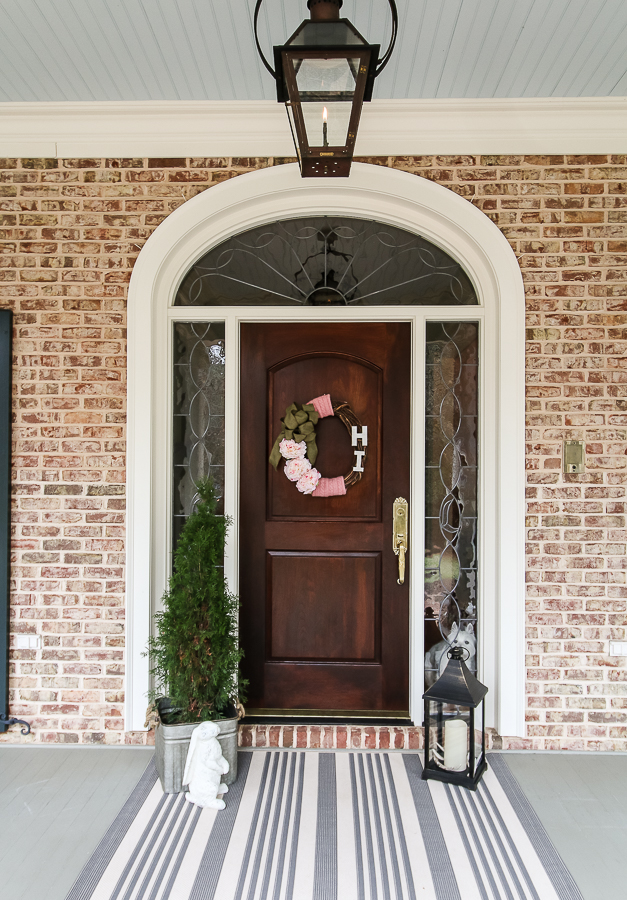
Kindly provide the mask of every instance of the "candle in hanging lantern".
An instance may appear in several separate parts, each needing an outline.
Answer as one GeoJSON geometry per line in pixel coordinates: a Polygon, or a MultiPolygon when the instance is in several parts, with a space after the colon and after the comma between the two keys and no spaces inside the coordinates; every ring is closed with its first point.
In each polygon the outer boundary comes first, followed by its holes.
{"type": "Polygon", "coordinates": [[[322,117],[323,121],[323,147],[329,147],[328,140],[328,112],[326,106],[323,109],[322,117]]]}

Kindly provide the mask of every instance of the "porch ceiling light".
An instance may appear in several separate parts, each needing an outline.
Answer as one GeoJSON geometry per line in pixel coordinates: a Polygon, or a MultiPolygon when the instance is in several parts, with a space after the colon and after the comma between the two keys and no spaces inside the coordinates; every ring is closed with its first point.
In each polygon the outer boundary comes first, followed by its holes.
{"type": "Polygon", "coordinates": [[[374,82],[389,60],[396,40],[398,21],[395,0],[388,0],[392,16],[392,31],[389,46],[384,56],[379,59],[380,45],[367,43],[348,19],[338,17],[343,0],[307,0],[312,19],[303,21],[285,45],[274,47],[274,70],[265,58],[259,42],[257,25],[262,0],[257,0],[254,15],[255,40],[261,60],[276,82],[278,102],[285,102],[302,177],[331,176],[345,177],[349,175],[363,102],[371,100],[374,82]]]}

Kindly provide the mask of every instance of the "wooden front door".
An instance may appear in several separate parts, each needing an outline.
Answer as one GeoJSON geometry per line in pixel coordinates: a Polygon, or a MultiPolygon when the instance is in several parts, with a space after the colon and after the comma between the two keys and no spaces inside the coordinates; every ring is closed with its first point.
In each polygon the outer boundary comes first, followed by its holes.
{"type": "MultiPolygon", "coordinates": [[[[398,585],[398,562],[392,548],[392,508],[396,497],[410,498],[410,368],[411,331],[409,323],[324,323],[320,324],[245,324],[241,325],[240,632],[244,652],[244,674],[250,680],[248,707],[262,709],[408,712],[409,626],[408,578],[398,585]],[[368,427],[368,453],[361,482],[347,489],[346,496],[317,497],[301,494],[283,473],[283,462],[276,472],[267,460],[287,407],[293,402],[301,404],[326,393],[335,401],[347,400],[362,423],[368,427]]],[[[355,461],[350,435],[336,416],[320,419],[316,431],[319,454],[315,466],[327,478],[349,473],[355,461]]]]}

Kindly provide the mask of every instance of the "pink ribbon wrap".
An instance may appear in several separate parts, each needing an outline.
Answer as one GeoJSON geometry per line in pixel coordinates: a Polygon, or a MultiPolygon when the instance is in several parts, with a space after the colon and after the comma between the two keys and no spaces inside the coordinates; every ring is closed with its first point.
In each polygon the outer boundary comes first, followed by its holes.
{"type": "Polygon", "coordinates": [[[341,475],[334,478],[328,478],[322,477],[319,482],[315,490],[313,491],[311,496],[316,497],[328,497],[346,495],[346,489],[344,479],[341,475]]]}
{"type": "Polygon", "coordinates": [[[309,403],[313,405],[321,418],[335,415],[334,414],[331,399],[329,394],[325,394],[308,401],[309,403]]]}
{"type": "MultiPolygon", "coordinates": [[[[324,497],[341,496],[346,494],[346,489],[344,479],[341,475],[334,478],[328,478],[322,477],[318,483],[316,489],[312,492],[311,496],[316,497],[324,497]]],[[[322,418],[334,415],[331,399],[329,394],[324,394],[309,401],[318,413],[321,419],[322,418]]]]}

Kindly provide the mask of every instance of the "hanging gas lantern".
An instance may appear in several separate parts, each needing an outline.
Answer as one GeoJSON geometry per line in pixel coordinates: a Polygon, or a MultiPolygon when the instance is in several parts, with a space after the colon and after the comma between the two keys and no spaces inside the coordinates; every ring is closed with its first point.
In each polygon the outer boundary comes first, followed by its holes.
{"type": "Polygon", "coordinates": [[[474,791],[487,767],[486,756],[485,717],[484,699],[488,690],[470,671],[464,661],[465,648],[453,646],[448,652],[449,660],[441,676],[423,695],[424,702],[425,762],[422,777],[463,786],[474,791]],[[475,710],[481,705],[481,745],[478,749],[475,744],[475,710]]]}
{"type": "Polygon", "coordinates": [[[263,0],[257,0],[254,16],[255,39],[261,59],[276,81],[278,102],[285,102],[302,176],[349,176],[363,101],[371,100],[375,80],[389,60],[396,39],[397,15],[395,0],[388,0],[392,14],[392,33],[389,46],[383,58],[379,59],[380,45],[368,44],[348,19],[339,18],[339,11],[344,0],[307,0],[312,19],[303,21],[285,45],[274,47],[274,70],[268,63],[260,47],[257,30],[258,15],[263,0]]]}

